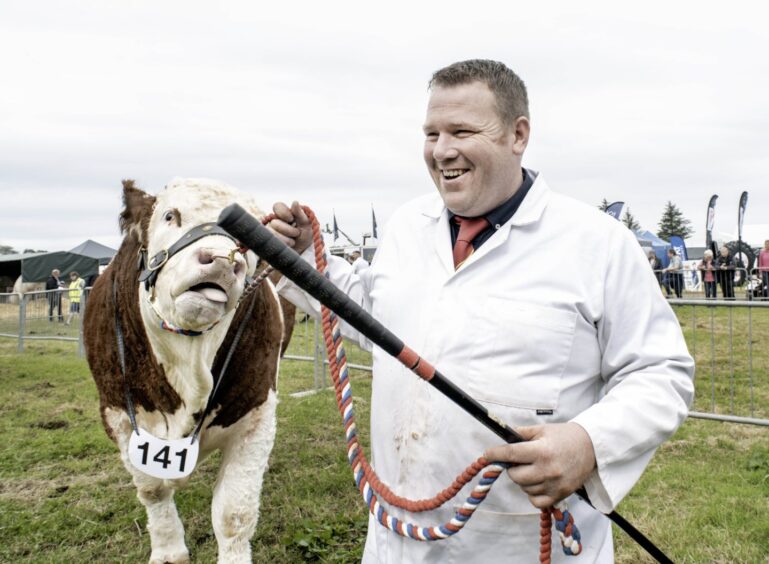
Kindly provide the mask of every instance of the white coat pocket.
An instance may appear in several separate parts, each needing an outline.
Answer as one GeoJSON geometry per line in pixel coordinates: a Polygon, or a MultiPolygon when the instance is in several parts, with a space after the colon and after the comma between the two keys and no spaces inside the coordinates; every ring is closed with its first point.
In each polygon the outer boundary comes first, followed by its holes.
{"type": "Polygon", "coordinates": [[[476,344],[471,365],[474,377],[467,380],[471,383],[473,396],[480,400],[500,405],[542,411],[541,415],[549,415],[557,408],[563,375],[572,351],[577,316],[574,312],[497,297],[489,297],[479,312],[472,342],[476,344]]]}

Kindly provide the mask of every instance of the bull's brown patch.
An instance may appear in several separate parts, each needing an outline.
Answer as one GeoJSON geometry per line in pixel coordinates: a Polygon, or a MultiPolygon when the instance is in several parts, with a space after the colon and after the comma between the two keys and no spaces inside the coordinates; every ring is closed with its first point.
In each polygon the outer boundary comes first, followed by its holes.
{"type": "Polygon", "coordinates": [[[250,319],[244,319],[249,307],[249,303],[241,303],[223,343],[218,352],[211,372],[218,376],[239,325],[245,321],[246,325],[239,344],[236,348],[216,397],[214,410],[218,405],[222,408],[211,424],[225,427],[234,423],[254,407],[264,402],[270,389],[275,389],[278,358],[280,351],[281,336],[280,308],[273,296],[271,289],[263,284],[247,298],[256,302],[250,319]]]}

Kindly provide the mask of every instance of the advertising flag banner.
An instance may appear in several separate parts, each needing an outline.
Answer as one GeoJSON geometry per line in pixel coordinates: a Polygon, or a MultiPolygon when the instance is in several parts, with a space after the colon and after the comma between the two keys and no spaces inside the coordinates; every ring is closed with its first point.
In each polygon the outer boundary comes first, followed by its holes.
{"type": "Polygon", "coordinates": [[[378,239],[377,227],[377,223],[374,211],[373,204],[372,206],[372,236],[374,239],[378,239]]]}
{"type": "Polygon", "coordinates": [[[670,236],[670,242],[671,246],[676,252],[682,261],[688,260],[688,256],[686,246],[684,240],[679,236],[670,236]]]}
{"type": "MultiPolygon", "coordinates": [[[[681,259],[684,270],[687,270],[686,262],[689,260],[686,245],[683,239],[679,236],[670,236],[670,245],[675,250],[677,255],[681,259]]],[[[698,272],[695,268],[688,276],[683,271],[681,274],[683,278],[686,290],[695,290],[699,281],[698,276],[698,272]]]]}
{"type": "Polygon", "coordinates": [[[708,206],[706,221],[706,240],[705,244],[706,248],[710,249],[714,252],[714,256],[717,256],[715,245],[712,239],[712,232],[714,224],[715,208],[718,195],[713,195],[710,199],[708,206]]]}
{"type": "Polygon", "coordinates": [[[605,212],[619,221],[621,218],[621,212],[625,202],[619,201],[611,204],[606,208],[605,212]]]}
{"type": "Polygon", "coordinates": [[[738,240],[741,241],[742,239],[742,235],[744,220],[745,209],[747,204],[748,196],[748,191],[743,191],[740,198],[739,202],[738,217],[738,240]]]}

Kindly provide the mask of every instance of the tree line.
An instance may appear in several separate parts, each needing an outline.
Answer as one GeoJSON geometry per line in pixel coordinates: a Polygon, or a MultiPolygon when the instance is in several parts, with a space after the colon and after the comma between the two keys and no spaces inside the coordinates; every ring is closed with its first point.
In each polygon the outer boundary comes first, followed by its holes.
{"type": "MultiPolygon", "coordinates": [[[[0,255],[21,254],[16,250],[12,247],[8,245],[0,245],[0,255]]],[[[24,249],[23,254],[33,253],[48,252],[44,250],[24,249]]]]}
{"type": "MultiPolygon", "coordinates": [[[[691,226],[691,221],[684,217],[683,213],[679,209],[672,201],[668,201],[665,206],[660,220],[658,224],[656,235],[661,238],[667,240],[673,235],[677,235],[685,239],[689,238],[695,231],[691,226]]],[[[621,219],[622,223],[630,229],[634,231],[641,229],[641,226],[632,214],[629,206],[625,206],[625,211],[621,219]]],[[[605,212],[610,204],[604,197],[598,208],[605,212]]]]}

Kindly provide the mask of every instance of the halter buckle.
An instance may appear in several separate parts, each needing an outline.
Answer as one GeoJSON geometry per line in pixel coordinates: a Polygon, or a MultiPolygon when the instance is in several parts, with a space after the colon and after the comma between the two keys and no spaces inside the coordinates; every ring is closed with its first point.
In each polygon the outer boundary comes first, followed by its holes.
{"type": "Polygon", "coordinates": [[[148,266],[148,271],[155,271],[159,269],[168,261],[170,257],[168,249],[163,249],[156,255],[150,260],[150,264],[148,266]],[[158,255],[162,254],[164,255],[162,260],[159,264],[155,265],[153,264],[158,255]]]}

